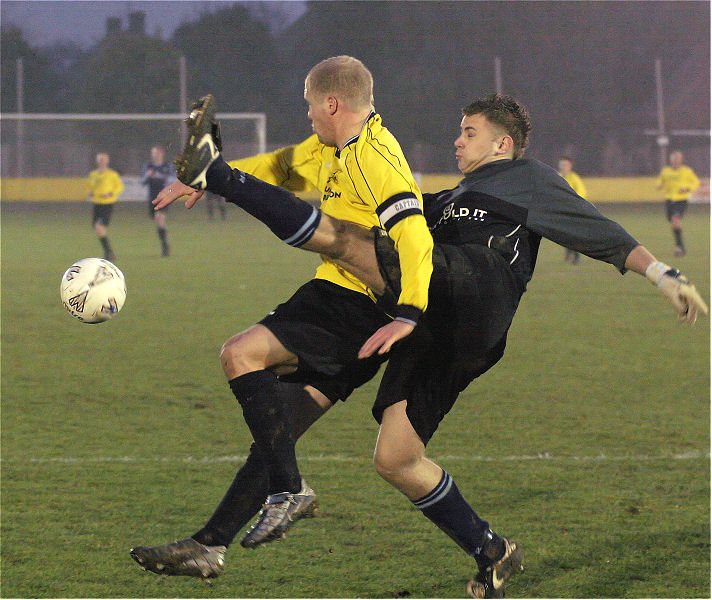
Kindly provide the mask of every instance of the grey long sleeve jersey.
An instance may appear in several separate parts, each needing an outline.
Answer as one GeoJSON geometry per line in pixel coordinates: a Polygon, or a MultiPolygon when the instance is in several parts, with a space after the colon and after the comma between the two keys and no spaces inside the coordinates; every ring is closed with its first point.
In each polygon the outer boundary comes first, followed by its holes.
{"type": "Polygon", "coordinates": [[[533,273],[539,246],[542,237],[595,259],[610,263],[624,273],[626,257],[639,243],[620,225],[604,216],[590,203],[575,193],[568,183],[552,168],[534,159],[508,159],[489,163],[466,175],[456,188],[433,194],[423,194],[425,215],[435,243],[458,244],[477,243],[497,248],[507,257],[524,290],[533,273]]]}

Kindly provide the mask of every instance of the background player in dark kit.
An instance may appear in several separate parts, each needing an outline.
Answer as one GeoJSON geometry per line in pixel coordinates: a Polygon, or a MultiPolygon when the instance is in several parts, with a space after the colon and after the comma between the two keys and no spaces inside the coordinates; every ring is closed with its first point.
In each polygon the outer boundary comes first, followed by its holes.
{"type": "Polygon", "coordinates": [[[174,166],[165,159],[165,150],[162,146],[156,145],[151,148],[151,160],[144,166],[141,180],[142,184],[147,185],[149,215],[154,221],[161,244],[163,256],[170,256],[170,247],[167,240],[166,215],[165,210],[154,210],[152,202],[167,183],[174,180],[176,175],[174,166]]]}

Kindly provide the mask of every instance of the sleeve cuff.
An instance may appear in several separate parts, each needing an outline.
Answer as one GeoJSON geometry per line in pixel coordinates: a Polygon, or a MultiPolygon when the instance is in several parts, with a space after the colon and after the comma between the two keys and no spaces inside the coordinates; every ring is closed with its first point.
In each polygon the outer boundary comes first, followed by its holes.
{"type": "Polygon", "coordinates": [[[414,326],[416,325],[423,311],[415,306],[403,304],[398,304],[395,309],[394,314],[394,319],[412,324],[414,326]]]}

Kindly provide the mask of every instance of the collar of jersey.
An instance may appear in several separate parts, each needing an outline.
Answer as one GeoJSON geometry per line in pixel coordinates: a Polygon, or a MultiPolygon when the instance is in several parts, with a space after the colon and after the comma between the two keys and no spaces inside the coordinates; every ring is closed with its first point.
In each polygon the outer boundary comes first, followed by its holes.
{"type": "Polygon", "coordinates": [[[484,173],[503,167],[512,163],[515,159],[501,159],[486,164],[469,173],[465,174],[465,179],[472,179],[477,177],[484,173]]]}
{"type": "MultiPolygon", "coordinates": [[[[337,147],[336,153],[336,157],[340,159],[341,152],[348,146],[354,143],[360,138],[361,132],[360,132],[345,142],[343,148],[339,149],[337,147]]],[[[367,117],[364,122],[364,127],[370,119],[374,117],[376,113],[372,110],[367,117]]],[[[363,132],[363,126],[361,130],[363,132]]]]}

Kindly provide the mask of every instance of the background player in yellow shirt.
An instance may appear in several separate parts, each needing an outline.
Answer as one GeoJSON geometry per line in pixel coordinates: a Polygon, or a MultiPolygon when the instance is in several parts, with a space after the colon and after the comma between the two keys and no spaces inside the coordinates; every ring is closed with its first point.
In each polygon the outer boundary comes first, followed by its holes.
{"type": "Polygon", "coordinates": [[[684,158],[681,151],[672,151],[669,157],[670,164],[662,169],[658,177],[657,188],[663,190],[665,195],[666,217],[671,224],[676,246],[673,254],[679,257],[684,256],[686,252],[682,234],[682,219],[687,209],[688,200],[692,192],[699,187],[700,181],[692,169],[684,164],[684,158]]]}
{"type": "Polygon", "coordinates": [[[97,168],[89,173],[89,198],[93,203],[93,211],[92,222],[96,233],[101,243],[106,260],[115,261],[116,257],[111,248],[107,235],[107,230],[116,200],[123,190],[124,186],[118,173],[109,167],[110,158],[107,152],[98,152],[95,159],[97,168]]]}
{"type": "MultiPolygon", "coordinates": [[[[574,191],[581,197],[586,199],[587,193],[584,183],[578,174],[573,171],[573,162],[571,158],[564,156],[559,159],[558,166],[558,173],[564,178],[574,191]]],[[[567,248],[565,252],[565,261],[570,261],[575,265],[579,263],[580,259],[580,254],[573,250],[567,248]]]]}

